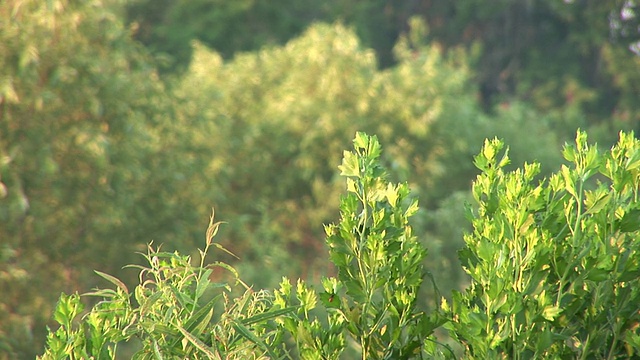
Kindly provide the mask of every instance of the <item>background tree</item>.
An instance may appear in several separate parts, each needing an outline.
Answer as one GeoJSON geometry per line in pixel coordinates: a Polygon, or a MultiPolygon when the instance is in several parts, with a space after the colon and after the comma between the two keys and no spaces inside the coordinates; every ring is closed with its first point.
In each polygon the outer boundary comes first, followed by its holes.
{"type": "MultiPolygon", "coordinates": [[[[495,105],[516,100],[528,101],[542,112],[559,112],[559,118],[567,116],[563,111],[578,108],[587,115],[581,125],[597,128],[612,143],[618,128],[637,129],[640,120],[637,102],[628,96],[639,93],[636,78],[640,62],[637,4],[633,1],[608,0],[604,1],[556,1],[500,0],[487,7],[484,1],[472,0],[441,2],[426,0],[399,2],[387,0],[370,0],[346,3],[339,1],[314,2],[283,0],[269,2],[258,0],[235,1],[232,6],[224,2],[200,0],[196,1],[169,1],[163,8],[150,1],[138,1],[129,7],[129,20],[138,23],[141,28],[136,37],[156,51],[173,56],[175,66],[183,69],[190,59],[189,39],[198,39],[228,58],[239,51],[255,50],[265,45],[280,44],[296,36],[313,21],[341,21],[353,27],[365,46],[375,50],[379,65],[384,68],[396,64],[398,59],[393,56],[393,48],[398,38],[410,28],[409,19],[417,16],[425,21],[433,38],[447,48],[463,46],[468,49],[475,47],[479,50],[473,66],[475,70],[474,82],[478,85],[485,111],[492,111],[495,105]]],[[[571,137],[572,131],[565,135],[571,137]]]]}
{"type": "MultiPolygon", "coordinates": [[[[476,173],[469,161],[484,137],[496,134],[515,141],[514,158],[518,161],[544,159],[550,171],[558,165],[560,159],[551,152],[559,147],[559,141],[542,122],[535,122],[537,113],[524,105],[509,107],[490,117],[483,115],[470,82],[470,72],[463,49],[451,55],[444,54],[438,45],[419,44],[421,23],[416,20],[412,47],[406,37],[397,46],[398,66],[379,71],[373,52],[361,46],[354,32],[342,26],[315,25],[287,45],[239,55],[227,62],[200,44],[196,44],[194,60],[176,91],[189,104],[190,116],[205,126],[197,146],[208,160],[205,177],[217,182],[214,188],[223,190],[212,195],[217,208],[230,223],[224,230],[223,243],[242,258],[239,269],[249,282],[261,287],[274,287],[279,279],[264,271],[265,265],[277,273],[318,280],[328,265],[326,258],[317,255],[322,249],[322,228],[316,225],[331,221],[340,189],[336,169],[341,149],[348,144],[350,134],[362,129],[376,134],[387,144],[385,162],[394,178],[409,183],[414,193],[422,199],[422,211],[413,218],[420,235],[431,233],[427,247],[440,249],[442,253],[432,256],[430,269],[438,269],[438,278],[463,276],[456,268],[456,251],[462,244],[461,234],[442,225],[452,213],[462,219],[462,209],[447,198],[463,196],[476,173]],[[522,131],[535,135],[521,139],[522,131]],[[458,238],[450,238],[452,230],[458,238]]],[[[442,281],[453,288],[458,283],[442,281]]]]}
{"type": "Polygon", "coordinates": [[[55,300],[61,291],[87,290],[96,284],[86,269],[96,267],[104,271],[120,273],[119,268],[130,260],[130,254],[148,241],[169,242],[174,236],[197,233],[198,229],[186,225],[207,217],[209,203],[199,194],[202,214],[186,194],[194,175],[184,136],[186,129],[178,116],[143,48],[132,41],[117,12],[120,1],[96,1],[78,2],[59,0],[55,1],[7,1],[0,5],[0,147],[0,289],[0,358],[34,358],[37,343],[41,343],[55,300]]]}

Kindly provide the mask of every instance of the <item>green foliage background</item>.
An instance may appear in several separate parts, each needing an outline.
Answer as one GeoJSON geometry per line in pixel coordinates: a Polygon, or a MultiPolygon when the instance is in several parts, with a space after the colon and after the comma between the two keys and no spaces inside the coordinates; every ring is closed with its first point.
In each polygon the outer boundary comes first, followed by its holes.
{"type": "MultiPolygon", "coordinates": [[[[561,165],[560,145],[574,136],[577,127],[589,129],[593,140],[609,146],[620,129],[638,129],[640,58],[627,48],[639,37],[632,31],[639,18],[621,16],[626,6],[615,1],[575,2],[505,0],[490,8],[475,0],[439,5],[425,0],[402,3],[374,0],[351,3],[302,1],[162,1],[90,0],[11,0],[0,3],[0,326],[0,358],[33,358],[42,341],[59,292],[86,291],[96,285],[91,268],[132,279],[133,273],[119,269],[152,240],[171,249],[192,250],[213,205],[228,224],[218,237],[241,261],[230,258],[245,280],[259,288],[275,286],[282,275],[318,282],[320,275],[333,271],[325,256],[322,225],[333,220],[342,188],[336,167],[356,130],[377,134],[386,149],[383,160],[393,180],[406,181],[421,201],[421,209],[412,219],[416,233],[431,253],[426,265],[440,281],[444,295],[467,282],[456,261],[466,224],[462,204],[470,195],[470,182],[477,174],[471,160],[486,137],[501,137],[510,145],[513,164],[539,160],[543,176],[561,165]]],[[[431,306],[432,293],[422,295],[422,306],[431,306]]]]}

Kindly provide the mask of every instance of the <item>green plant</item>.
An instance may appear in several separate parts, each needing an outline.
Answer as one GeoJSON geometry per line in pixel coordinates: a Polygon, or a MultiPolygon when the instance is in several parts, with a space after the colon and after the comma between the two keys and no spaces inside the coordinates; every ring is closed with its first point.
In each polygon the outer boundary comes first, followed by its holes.
{"type": "Polygon", "coordinates": [[[194,157],[189,156],[195,125],[183,116],[156,73],[153,62],[141,46],[130,38],[130,31],[118,17],[125,2],[118,0],[50,0],[11,0],[0,2],[0,154],[0,335],[0,359],[33,359],[46,340],[45,324],[51,317],[59,293],[87,292],[99,281],[89,270],[98,263],[102,271],[117,275],[128,283],[132,281],[119,272],[123,265],[133,262],[134,251],[145,251],[145,245],[139,239],[169,242],[177,249],[194,248],[193,243],[183,244],[177,240],[194,240],[192,227],[182,226],[206,215],[208,210],[201,187],[211,188],[194,157]]]}
{"type": "MultiPolygon", "coordinates": [[[[392,184],[385,180],[386,172],[380,165],[381,146],[376,138],[357,132],[354,142],[354,152],[345,152],[340,170],[342,175],[347,177],[347,194],[341,199],[339,223],[325,226],[330,258],[337,268],[338,276],[322,279],[323,291],[319,296],[323,308],[328,314],[327,327],[322,327],[317,317],[312,320],[309,311],[316,307],[318,295],[299,280],[296,289],[296,297],[300,306],[297,317],[277,320],[296,338],[302,358],[333,359],[338,358],[345,346],[345,335],[355,345],[362,359],[394,359],[413,358],[437,354],[433,332],[443,321],[436,312],[432,317],[416,308],[418,291],[426,274],[422,264],[427,251],[413,234],[408,220],[418,209],[417,201],[410,198],[408,184],[392,184]]],[[[292,286],[285,278],[276,292],[275,303],[285,307],[290,306],[292,286]]]]}
{"type": "Polygon", "coordinates": [[[97,272],[102,277],[115,285],[115,289],[101,289],[84,295],[99,297],[103,299],[77,321],[83,310],[79,295],[61,295],[53,318],[61,325],[56,331],[50,331],[47,340],[47,349],[41,359],[83,359],[87,358],[104,359],[115,359],[118,345],[133,340],[139,342],[139,350],[133,355],[133,359],[222,359],[275,358],[282,356],[281,337],[269,320],[295,310],[287,307],[272,311],[271,297],[266,291],[253,291],[241,282],[233,268],[222,262],[214,262],[205,266],[205,256],[212,245],[224,251],[221,246],[212,241],[221,223],[214,223],[212,215],[207,234],[206,248],[200,251],[200,266],[192,266],[190,257],[161,251],[150,246],[145,257],[150,267],[134,266],[140,270],[139,278],[140,282],[131,293],[121,281],[113,276],[97,272]],[[228,270],[235,280],[235,284],[210,281],[216,269],[228,270]],[[241,284],[244,290],[237,298],[230,297],[233,285],[241,284]]]}
{"type": "Polygon", "coordinates": [[[568,163],[548,179],[538,182],[534,180],[539,170],[539,164],[525,164],[523,169],[506,172],[503,167],[510,162],[506,152],[500,157],[503,142],[488,139],[474,163],[482,172],[473,185],[473,194],[477,203],[477,212],[468,212],[473,225],[473,232],[465,236],[466,247],[459,253],[464,266],[472,281],[471,286],[463,293],[454,293],[452,306],[443,305],[453,320],[447,326],[452,336],[464,344],[468,358],[489,359],[577,358],[582,359],[614,359],[638,356],[640,349],[638,326],[640,314],[640,207],[638,200],[640,181],[640,142],[631,134],[620,133],[619,142],[609,151],[601,153],[596,146],[588,145],[586,133],[578,131],[574,147],[566,144],[563,154],[568,163]]]}
{"type": "Polygon", "coordinates": [[[137,338],[140,347],[133,358],[209,358],[290,357],[285,334],[290,334],[296,342],[299,356],[311,359],[338,359],[349,344],[353,344],[363,359],[398,359],[442,355],[432,332],[445,321],[436,311],[432,317],[417,308],[418,291],[426,274],[422,264],[427,252],[413,234],[407,219],[418,210],[417,201],[410,199],[408,185],[388,183],[385,179],[386,173],[379,163],[381,147],[377,139],[358,132],[354,141],[355,152],[345,152],[341,170],[347,178],[347,195],[341,199],[341,222],[326,226],[329,254],[338,270],[338,277],[323,278],[323,291],[319,295],[302,280],[298,280],[295,292],[286,277],[272,295],[264,291],[255,292],[248,288],[237,298],[230,300],[231,284],[209,281],[215,267],[231,271],[237,283],[244,285],[233,268],[219,261],[205,267],[204,258],[212,245],[225,250],[213,241],[219,226],[212,217],[207,232],[206,248],[200,252],[200,266],[192,266],[190,258],[150,247],[145,257],[150,267],[134,266],[140,270],[140,280],[132,294],[118,278],[99,272],[98,274],[115,285],[116,289],[104,289],[85,294],[104,298],[77,322],[83,308],[78,295],[61,295],[54,317],[61,327],[49,333],[44,359],[71,358],[114,359],[119,343],[137,338]],[[326,321],[320,319],[323,312],[327,315],[326,321]]]}
{"type": "Polygon", "coordinates": [[[85,294],[104,298],[76,323],[83,309],[79,295],[61,296],[54,318],[62,326],[49,333],[47,350],[42,359],[73,358],[114,359],[119,343],[136,339],[139,347],[133,358],[279,358],[332,359],[358,356],[365,359],[456,358],[452,349],[437,340],[433,332],[442,325],[463,348],[463,359],[538,359],[543,358],[612,359],[627,358],[640,355],[640,204],[640,142],[631,134],[620,133],[619,141],[609,152],[601,153],[596,146],[588,145],[586,134],[578,131],[575,146],[566,145],[562,154],[569,163],[548,179],[535,180],[541,166],[527,163],[521,170],[504,171],[509,159],[501,141],[488,139],[474,163],[482,171],[472,187],[477,209],[467,208],[474,230],[465,236],[466,246],[459,255],[472,284],[464,293],[454,292],[451,306],[443,301],[440,308],[428,313],[417,308],[418,293],[426,274],[423,264],[427,251],[414,235],[408,219],[418,210],[417,201],[411,198],[407,184],[390,184],[380,163],[381,147],[376,137],[357,132],[353,152],[345,151],[340,171],[347,179],[347,193],[341,198],[339,222],[325,226],[330,258],[337,269],[337,277],[323,278],[320,294],[300,279],[294,287],[286,276],[273,293],[248,289],[231,266],[218,261],[205,266],[205,256],[211,246],[222,247],[212,241],[221,223],[215,223],[212,216],[198,266],[191,266],[191,258],[150,248],[145,256],[150,266],[140,268],[140,283],[131,294],[119,279],[103,273],[97,273],[117,287],[85,294]],[[228,270],[243,291],[233,298],[231,283],[210,281],[217,267],[228,270]]]}

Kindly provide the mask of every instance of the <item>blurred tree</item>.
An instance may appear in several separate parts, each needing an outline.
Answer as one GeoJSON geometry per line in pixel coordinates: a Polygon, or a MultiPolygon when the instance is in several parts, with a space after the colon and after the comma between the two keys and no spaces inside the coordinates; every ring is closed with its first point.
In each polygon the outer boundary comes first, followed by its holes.
{"type": "Polygon", "coordinates": [[[191,40],[198,40],[217,50],[223,57],[228,58],[240,51],[256,50],[263,46],[281,44],[298,35],[313,21],[325,19],[327,9],[331,9],[331,2],[327,3],[310,0],[237,0],[233,1],[215,0],[163,0],[159,2],[154,0],[134,0],[127,6],[127,21],[136,24],[137,30],[135,34],[136,39],[147,45],[152,52],[164,59],[164,65],[160,69],[166,72],[182,72],[188,65],[192,54],[190,44],[191,40]]]}
{"type": "Polygon", "coordinates": [[[484,138],[499,135],[514,142],[514,160],[544,159],[553,171],[560,161],[554,153],[560,142],[533,109],[515,104],[491,116],[483,115],[476,98],[466,53],[461,50],[444,54],[439,45],[425,42],[420,21],[414,21],[412,34],[401,39],[396,48],[399,65],[379,71],[373,52],[362,47],[353,31],[341,25],[315,25],[287,45],[239,55],[228,61],[198,42],[195,46],[194,60],[176,90],[191,111],[188,116],[209,127],[194,145],[208,155],[207,177],[216,183],[215,206],[229,224],[223,231],[227,246],[243,260],[238,266],[247,281],[259,287],[275,286],[281,274],[318,280],[319,275],[326,273],[327,259],[320,256],[324,236],[321,224],[334,220],[342,184],[336,182],[341,151],[349,146],[350,136],[357,130],[378,134],[386,149],[385,163],[395,179],[409,182],[412,192],[420,198],[423,210],[414,218],[416,227],[430,249],[436,242],[447,243],[446,253],[430,257],[440,277],[459,276],[442,270],[456,268],[456,249],[463,244],[460,234],[434,222],[432,212],[443,214],[461,212],[464,206],[447,200],[455,191],[467,191],[476,173],[471,160],[484,138]],[[450,264],[443,268],[439,262],[450,264]]]}
{"type": "Polygon", "coordinates": [[[619,128],[640,129],[640,108],[635,98],[639,91],[636,78],[640,68],[640,39],[638,7],[635,1],[607,0],[603,1],[575,0],[560,1],[494,0],[489,7],[485,1],[473,0],[442,2],[427,0],[399,1],[383,0],[368,0],[352,2],[334,1],[247,0],[227,2],[217,0],[171,1],[160,7],[153,1],[139,0],[130,7],[129,19],[141,25],[138,38],[155,50],[174,57],[174,67],[184,68],[190,59],[188,40],[197,39],[218,51],[225,58],[230,58],[235,52],[257,49],[265,45],[280,44],[297,35],[313,21],[341,21],[354,28],[364,45],[376,51],[379,66],[385,68],[396,64],[392,49],[399,36],[409,30],[409,19],[418,15],[426,21],[432,38],[448,49],[460,46],[480,48],[473,66],[485,111],[491,112],[499,104],[516,100],[531,102],[540,112],[557,112],[557,121],[564,122],[563,116],[577,108],[586,115],[582,127],[597,127],[604,138],[614,140],[619,128]]]}
{"type": "Polygon", "coordinates": [[[501,102],[519,99],[530,102],[543,112],[555,111],[575,107],[587,115],[584,126],[606,126],[609,133],[615,137],[622,122],[628,130],[640,127],[640,114],[637,102],[628,99],[638,93],[637,83],[630,84],[640,69],[640,57],[633,50],[640,38],[640,31],[633,25],[638,23],[637,7],[634,1],[607,0],[603,1],[560,1],[498,0],[488,6],[484,1],[470,0],[443,3],[425,0],[420,2],[419,14],[428,20],[433,38],[448,46],[479,45],[482,50],[475,66],[485,109],[489,110],[501,102]]]}
{"type": "Polygon", "coordinates": [[[0,358],[32,358],[44,340],[45,327],[60,292],[86,291],[95,284],[89,269],[95,268],[120,274],[119,267],[131,261],[129,254],[151,240],[166,241],[176,237],[201,233],[200,229],[187,228],[185,224],[204,223],[210,204],[203,195],[189,196],[190,183],[198,175],[188,154],[184,120],[178,116],[144,50],[133,42],[116,13],[122,4],[120,0],[70,1],[10,1],[0,3],[0,170],[0,350],[0,358]],[[194,198],[201,205],[192,207],[194,198]]]}

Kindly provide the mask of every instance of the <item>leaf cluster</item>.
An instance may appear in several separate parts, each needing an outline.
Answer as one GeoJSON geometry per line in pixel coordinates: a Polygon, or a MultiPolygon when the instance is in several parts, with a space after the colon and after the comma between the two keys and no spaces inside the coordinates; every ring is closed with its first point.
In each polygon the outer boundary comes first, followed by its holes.
{"type": "Polygon", "coordinates": [[[102,299],[86,313],[82,314],[83,306],[78,295],[61,295],[53,317],[60,326],[57,330],[49,332],[46,351],[41,359],[79,358],[113,359],[118,353],[118,346],[126,342],[136,343],[138,349],[130,357],[134,359],[227,359],[276,358],[281,339],[270,319],[292,312],[292,308],[273,310],[272,297],[265,291],[254,291],[239,280],[234,269],[225,263],[217,262],[204,265],[206,255],[212,244],[224,250],[212,240],[220,223],[213,223],[212,215],[205,249],[200,251],[200,266],[193,266],[190,257],[163,251],[150,245],[144,256],[149,266],[131,266],[139,270],[139,283],[131,293],[123,282],[110,275],[96,271],[98,275],[115,285],[115,289],[99,289],[83,295],[102,299]],[[228,271],[232,274],[233,282],[211,281],[220,270],[228,271]],[[232,288],[240,284],[244,290],[237,296],[233,296],[232,288]]]}
{"type": "Polygon", "coordinates": [[[501,140],[487,140],[474,162],[481,171],[471,190],[478,206],[467,210],[474,230],[465,236],[466,247],[460,251],[460,258],[472,284],[463,292],[454,292],[453,299],[428,313],[416,307],[425,272],[422,263],[428,252],[413,234],[408,220],[418,209],[417,202],[410,197],[407,184],[390,184],[380,163],[381,147],[376,137],[357,132],[353,152],[345,152],[340,170],[347,179],[347,194],[341,198],[339,222],[325,226],[330,258],[338,270],[337,277],[324,277],[320,293],[299,278],[294,288],[286,276],[272,293],[248,289],[234,297],[229,283],[210,281],[215,267],[229,270],[236,282],[242,284],[233,268],[221,262],[203,265],[210,245],[225,250],[212,241],[220,226],[211,218],[199,266],[192,266],[190,258],[150,247],[145,257],[150,266],[140,268],[140,280],[132,295],[120,280],[104,273],[96,272],[117,287],[85,294],[102,298],[79,322],[74,321],[83,309],[78,295],[62,295],[53,318],[62,326],[50,332],[44,358],[115,358],[118,343],[136,338],[140,345],[133,358],[276,358],[337,359],[346,355],[371,359],[456,358],[455,351],[435,338],[437,328],[447,329],[453,342],[461,346],[461,358],[529,359],[546,358],[616,359],[640,355],[640,307],[639,277],[640,273],[638,188],[640,184],[640,143],[632,134],[620,133],[619,142],[605,154],[587,143],[586,133],[578,131],[574,145],[566,145],[563,154],[568,164],[549,178],[535,181],[540,165],[526,163],[522,169],[504,171],[510,160],[501,140]]]}
{"type": "Polygon", "coordinates": [[[61,327],[49,333],[44,359],[68,358],[115,358],[119,343],[137,340],[139,348],[132,358],[208,358],[289,357],[285,334],[293,338],[299,357],[313,359],[338,359],[347,347],[347,337],[354,341],[363,359],[416,358],[439,353],[432,333],[445,319],[428,315],[416,308],[419,290],[424,277],[423,260],[427,253],[412,233],[408,220],[418,209],[416,200],[410,199],[407,184],[390,184],[385,179],[385,170],[378,164],[382,149],[377,139],[358,132],[354,141],[354,152],[346,152],[341,169],[347,180],[348,193],[341,201],[341,222],[326,227],[330,256],[338,270],[338,277],[323,278],[323,292],[318,294],[302,280],[297,281],[295,293],[286,277],[272,295],[265,291],[255,292],[248,288],[240,295],[232,298],[230,283],[210,281],[216,267],[229,270],[242,285],[234,269],[220,261],[204,266],[204,259],[210,246],[215,245],[213,238],[220,224],[211,219],[199,266],[191,266],[191,258],[175,253],[163,252],[150,246],[145,257],[150,266],[132,266],[139,269],[139,283],[131,293],[119,279],[101,272],[96,273],[116,286],[85,294],[103,299],[77,322],[83,308],[79,295],[61,295],[54,317],[61,327]],[[325,311],[326,320],[319,320],[318,307],[325,311]]]}
{"type": "Polygon", "coordinates": [[[638,355],[639,290],[640,256],[637,240],[640,228],[638,200],[640,157],[640,142],[631,134],[621,133],[618,143],[609,151],[601,153],[595,145],[588,145],[586,133],[578,131],[575,145],[565,144],[563,155],[568,163],[546,180],[535,182],[540,164],[525,164],[523,169],[505,172],[504,167],[509,161],[506,151],[500,156],[503,142],[489,139],[474,162],[482,172],[473,185],[473,195],[478,205],[476,211],[468,210],[474,231],[465,236],[466,247],[459,253],[463,266],[473,281],[464,293],[454,292],[453,303],[444,307],[454,320],[448,325],[451,334],[463,344],[471,358],[506,358],[519,359],[548,358],[613,359],[638,355]]]}

